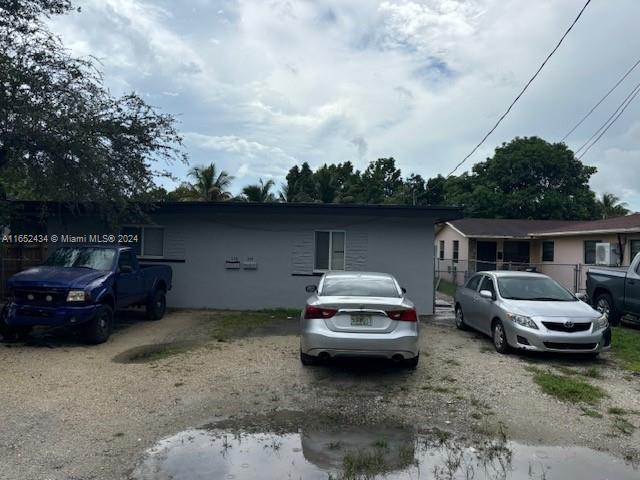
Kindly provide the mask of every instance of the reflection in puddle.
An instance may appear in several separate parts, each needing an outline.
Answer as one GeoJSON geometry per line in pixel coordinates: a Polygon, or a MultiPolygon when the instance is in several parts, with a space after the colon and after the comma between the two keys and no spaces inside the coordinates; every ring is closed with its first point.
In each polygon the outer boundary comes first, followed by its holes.
{"type": "Polygon", "coordinates": [[[231,433],[218,430],[188,430],[160,442],[149,450],[133,474],[133,478],[140,480],[260,479],[272,479],[361,479],[384,478],[390,479],[479,480],[511,479],[544,480],[569,479],[596,480],[612,479],[621,480],[638,478],[638,472],[624,462],[604,453],[582,448],[526,446],[500,439],[471,446],[457,442],[442,434],[413,434],[410,430],[366,427],[345,427],[340,431],[301,431],[297,433],[231,433]]]}

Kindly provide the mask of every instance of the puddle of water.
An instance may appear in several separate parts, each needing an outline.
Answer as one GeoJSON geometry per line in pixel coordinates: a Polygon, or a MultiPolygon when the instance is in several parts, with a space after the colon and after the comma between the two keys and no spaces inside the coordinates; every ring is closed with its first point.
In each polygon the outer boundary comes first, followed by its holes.
{"type": "Polygon", "coordinates": [[[604,453],[578,447],[572,448],[521,445],[517,443],[496,440],[473,446],[466,445],[437,435],[414,435],[410,430],[366,427],[345,427],[340,431],[302,431],[295,433],[231,433],[227,431],[192,429],[163,440],[147,451],[143,459],[133,473],[133,478],[139,480],[187,480],[276,478],[333,479],[412,479],[427,478],[435,480],[563,480],[570,479],[593,480],[638,480],[639,472],[621,460],[604,453]]]}
{"type": "Polygon", "coordinates": [[[120,353],[113,358],[113,361],[117,363],[145,363],[150,362],[185,352],[194,347],[195,342],[188,342],[177,342],[142,345],[127,350],[120,353]]]}

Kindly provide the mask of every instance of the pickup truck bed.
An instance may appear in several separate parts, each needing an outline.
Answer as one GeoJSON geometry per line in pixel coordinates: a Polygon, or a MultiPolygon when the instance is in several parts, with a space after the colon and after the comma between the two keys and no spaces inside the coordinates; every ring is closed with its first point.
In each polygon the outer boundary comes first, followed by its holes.
{"type": "Polygon", "coordinates": [[[609,314],[609,321],[615,326],[624,315],[629,316],[629,320],[638,322],[640,315],[640,253],[633,260],[628,268],[618,267],[591,267],[587,273],[587,292],[594,308],[609,314]]]}

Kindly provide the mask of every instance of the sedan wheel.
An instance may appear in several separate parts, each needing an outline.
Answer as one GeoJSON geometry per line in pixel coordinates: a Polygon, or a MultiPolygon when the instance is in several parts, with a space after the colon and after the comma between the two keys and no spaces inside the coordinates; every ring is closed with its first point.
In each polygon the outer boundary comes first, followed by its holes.
{"type": "Polygon", "coordinates": [[[464,321],[464,316],[462,310],[462,308],[458,305],[457,304],[455,311],[455,319],[456,327],[461,330],[467,330],[467,326],[464,321]]]}
{"type": "Polygon", "coordinates": [[[501,321],[497,320],[494,324],[493,329],[493,340],[494,346],[497,352],[503,354],[508,353],[509,347],[507,340],[505,331],[501,321]]]}

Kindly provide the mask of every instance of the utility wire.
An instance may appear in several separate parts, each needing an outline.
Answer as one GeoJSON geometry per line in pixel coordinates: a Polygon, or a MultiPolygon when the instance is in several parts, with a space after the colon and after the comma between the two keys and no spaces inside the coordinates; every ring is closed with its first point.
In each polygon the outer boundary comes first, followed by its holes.
{"type": "Polygon", "coordinates": [[[560,141],[563,142],[585,121],[604,100],[624,81],[627,77],[640,63],[640,58],[635,63],[617,82],[588,112],[560,141]]]}
{"type": "Polygon", "coordinates": [[[585,156],[588,151],[598,142],[607,131],[617,120],[640,92],[640,83],[635,89],[633,94],[628,100],[624,106],[620,111],[593,142],[586,149],[578,158],[579,159],[585,156]]]}
{"type": "Polygon", "coordinates": [[[598,135],[616,115],[620,110],[629,100],[640,87],[640,83],[637,83],[630,92],[625,98],[618,106],[615,110],[599,128],[576,150],[574,152],[575,156],[579,153],[598,135]]]}
{"type": "Polygon", "coordinates": [[[486,140],[496,129],[505,117],[508,115],[512,108],[539,74],[543,68],[563,42],[565,38],[576,24],[587,7],[591,2],[591,0],[587,0],[586,2],[572,23],[562,36],[556,45],[539,67],[533,76],[529,80],[524,87],[512,102],[507,109],[499,118],[495,124],[482,139],[455,167],[447,176],[448,178],[455,173],[459,167],[465,163],[467,159],[471,157],[486,140]]]}

